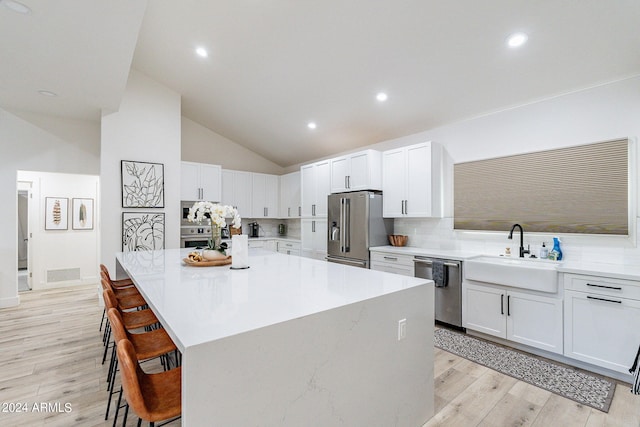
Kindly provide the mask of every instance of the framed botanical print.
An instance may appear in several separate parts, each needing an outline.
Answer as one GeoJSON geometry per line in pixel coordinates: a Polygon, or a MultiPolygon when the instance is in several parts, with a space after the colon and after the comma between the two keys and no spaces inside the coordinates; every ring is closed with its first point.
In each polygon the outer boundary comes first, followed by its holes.
{"type": "Polygon", "coordinates": [[[134,251],[158,250],[164,249],[165,237],[165,214],[153,212],[122,212],[122,248],[123,252],[134,251]]]}
{"type": "Polygon", "coordinates": [[[122,208],[164,208],[164,165],[159,163],[152,163],[122,160],[121,165],[122,208]]]}
{"type": "Polygon", "coordinates": [[[45,200],[45,230],[68,230],[68,198],[46,197],[45,200]]]}
{"type": "Polygon", "coordinates": [[[88,198],[72,198],[72,229],[77,230],[91,230],[95,227],[93,225],[94,217],[94,199],[88,198]]]}

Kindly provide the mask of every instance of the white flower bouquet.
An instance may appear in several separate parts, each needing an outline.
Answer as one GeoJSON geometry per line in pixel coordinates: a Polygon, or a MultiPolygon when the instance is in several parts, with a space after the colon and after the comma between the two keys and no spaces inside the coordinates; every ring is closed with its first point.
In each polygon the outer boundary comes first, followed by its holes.
{"type": "Polygon", "coordinates": [[[227,247],[227,243],[221,243],[221,229],[227,226],[227,219],[231,219],[233,228],[241,228],[241,219],[236,208],[228,205],[223,205],[206,201],[194,202],[194,204],[190,209],[187,218],[190,222],[200,223],[204,220],[210,221],[212,236],[209,242],[208,249],[215,250],[224,253],[227,247]]]}

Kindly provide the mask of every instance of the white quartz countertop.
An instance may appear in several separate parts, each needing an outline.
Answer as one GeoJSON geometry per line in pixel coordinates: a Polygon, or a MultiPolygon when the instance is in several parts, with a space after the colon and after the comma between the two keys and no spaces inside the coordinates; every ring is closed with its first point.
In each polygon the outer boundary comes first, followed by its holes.
{"type": "Polygon", "coordinates": [[[481,255],[480,253],[460,250],[433,249],[403,246],[405,247],[398,247],[389,245],[387,246],[370,247],[370,251],[377,252],[393,253],[398,255],[421,256],[426,256],[454,260],[461,260],[461,261],[481,255]]]}
{"type": "Polygon", "coordinates": [[[640,281],[640,266],[634,265],[621,265],[601,263],[580,263],[564,262],[558,266],[558,271],[564,273],[570,273],[588,275],[604,276],[613,278],[640,281]]]}
{"type": "MultiPolygon", "coordinates": [[[[568,273],[603,276],[614,278],[640,281],[640,266],[634,265],[610,264],[604,263],[563,261],[557,266],[557,271],[561,273],[568,273]]],[[[487,254],[460,250],[432,249],[412,247],[398,247],[390,246],[371,247],[369,251],[376,252],[393,253],[398,255],[419,256],[425,256],[463,261],[487,254]]]]}
{"type": "Polygon", "coordinates": [[[130,252],[116,254],[117,260],[133,281],[174,340],[181,351],[188,347],[238,334],[281,322],[287,321],[432,282],[425,280],[295,256],[286,255],[258,249],[249,249],[249,270],[231,270],[229,265],[216,267],[197,267],[185,265],[182,260],[190,252],[188,248],[146,252],[130,252]]]}

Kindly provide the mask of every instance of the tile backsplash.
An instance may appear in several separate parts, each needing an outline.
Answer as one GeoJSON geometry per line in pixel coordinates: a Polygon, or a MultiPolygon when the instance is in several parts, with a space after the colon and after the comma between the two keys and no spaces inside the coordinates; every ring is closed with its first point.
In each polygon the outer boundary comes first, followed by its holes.
{"type": "MultiPolygon", "coordinates": [[[[409,235],[407,246],[438,249],[451,249],[498,255],[504,253],[507,247],[511,248],[511,253],[517,255],[519,244],[519,235],[514,235],[513,241],[507,238],[509,229],[503,232],[477,232],[453,231],[453,218],[435,218],[431,219],[394,219],[394,230],[395,234],[409,235]]],[[[556,236],[560,238],[564,261],[587,263],[591,262],[615,264],[640,265],[640,249],[636,245],[639,227],[637,218],[631,236],[625,237],[615,236],[578,235],[574,234],[556,236]]],[[[553,240],[554,234],[534,233],[529,233],[524,229],[524,246],[530,245],[531,252],[537,256],[543,241],[550,250],[553,246],[553,240]]]]}
{"type": "Polygon", "coordinates": [[[243,233],[247,233],[248,229],[247,224],[251,222],[257,222],[259,225],[259,237],[286,237],[296,239],[300,239],[301,235],[301,223],[299,219],[268,219],[260,218],[256,219],[250,218],[242,218],[243,229],[243,233]],[[279,224],[285,224],[287,227],[287,232],[285,236],[279,235],[278,230],[279,224]]]}

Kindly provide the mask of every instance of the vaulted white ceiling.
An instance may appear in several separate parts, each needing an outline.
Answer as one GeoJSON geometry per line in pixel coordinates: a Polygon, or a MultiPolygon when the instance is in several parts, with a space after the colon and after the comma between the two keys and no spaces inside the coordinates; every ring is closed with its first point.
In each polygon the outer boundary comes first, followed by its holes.
{"type": "Polygon", "coordinates": [[[281,165],[286,166],[484,114],[640,74],[640,38],[637,34],[640,11],[639,0],[537,0],[450,0],[321,0],[180,0],[97,0],[22,0],[33,12],[23,16],[0,6],[0,107],[79,118],[98,118],[100,109],[116,110],[131,66],[181,94],[183,115],[281,165]],[[504,44],[508,35],[519,30],[528,34],[528,44],[513,50],[504,44]],[[390,96],[385,103],[377,102],[374,95],[381,90],[390,96]],[[208,58],[198,57],[193,50],[200,46],[208,49],[208,58]],[[58,97],[44,97],[36,91],[43,89],[58,93],[58,97]],[[306,128],[309,120],[318,124],[315,130],[306,128]]]}

